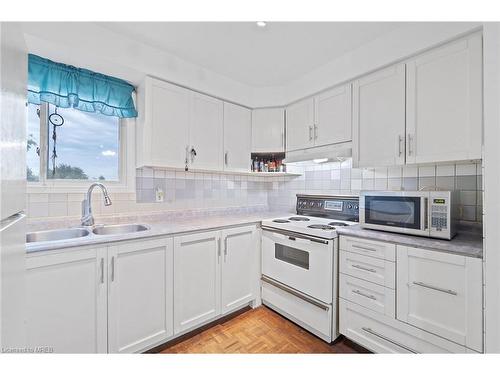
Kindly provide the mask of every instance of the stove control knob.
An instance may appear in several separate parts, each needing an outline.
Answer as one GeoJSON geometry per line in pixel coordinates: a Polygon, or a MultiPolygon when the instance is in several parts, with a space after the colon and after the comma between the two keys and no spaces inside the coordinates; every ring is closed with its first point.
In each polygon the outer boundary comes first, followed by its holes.
{"type": "Polygon", "coordinates": [[[359,206],[357,205],[356,204],[354,208],[357,210],[359,209],[359,206]]]}
{"type": "Polygon", "coordinates": [[[353,207],[353,205],[349,203],[347,206],[348,209],[352,209],[353,207]]]}

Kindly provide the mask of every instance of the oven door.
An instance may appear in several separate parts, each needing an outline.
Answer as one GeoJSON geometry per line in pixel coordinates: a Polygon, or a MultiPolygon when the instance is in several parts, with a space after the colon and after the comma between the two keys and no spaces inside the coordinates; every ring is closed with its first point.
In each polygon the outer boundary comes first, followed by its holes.
{"type": "Polygon", "coordinates": [[[292,232],[285,232],[263,228],[262,233],[262,273],[266,276],[323,302],[328,304],[332,303],[333,273],[333,262],[334,240],[327,240],[296,234],[292,232]]]}
{"type": "Polygon", "coordinates": [[[362,194],[360,198],[360,223],[363,228],[377,229],[395,232],[420,235],[428,235],[428,214],[427,210],[428,200],[428,193],[421,193],[417,192],[409,193],[391,193],[386,194],[382,193],[362,194]]]}

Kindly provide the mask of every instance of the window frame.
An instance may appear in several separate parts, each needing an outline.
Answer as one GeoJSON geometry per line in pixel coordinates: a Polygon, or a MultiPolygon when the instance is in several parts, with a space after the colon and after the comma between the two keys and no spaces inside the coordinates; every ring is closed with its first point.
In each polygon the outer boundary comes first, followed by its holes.
{"type": "MultiPolygon", "coordinates": [[[[96,180],[52,179],[47,178],[47,168],[49,160],[48,117],[48,103],[42,102],[40,105],[40,146],[39,168],[40,167],[39,181],[27,181],[27,193],[75,193],[86,192],[89,186],[94,182],[100,182],[96,180]]],[[[102,181],[110,192],[119,193],[130,193],[135,192],[135,118],[119,118],[119,138],[120,142],[119,159],[119,173],[118,181],[102,181]]]]}

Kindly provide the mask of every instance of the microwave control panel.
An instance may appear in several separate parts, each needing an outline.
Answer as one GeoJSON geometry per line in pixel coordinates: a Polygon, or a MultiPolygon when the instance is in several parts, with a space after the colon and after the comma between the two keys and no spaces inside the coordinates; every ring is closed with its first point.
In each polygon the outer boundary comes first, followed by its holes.
{"type": "Polygon", "coordinates": [[[434,198],[431,202],[430,206],[431,228],[438,231],[447,230],[449,225],[448,220],[448,211],[449,213],[447,198],[434,198]]]}

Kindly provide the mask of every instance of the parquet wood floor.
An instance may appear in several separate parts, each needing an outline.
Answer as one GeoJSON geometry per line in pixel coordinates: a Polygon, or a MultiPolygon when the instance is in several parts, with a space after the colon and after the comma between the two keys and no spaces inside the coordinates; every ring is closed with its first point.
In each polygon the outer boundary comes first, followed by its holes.
{"type": "Polygon", "coordinates": [[[247,311],[233,318],[210,327],[192,336],[179,341],[175,340],[172,345],[162,349],[161,353],[241,353],[245,354],[258,353],[264,354],[281,353],[367,353],[368,351],[345,338],[341,338],[332,344],[328,344],[265,306],[262,306],[256,309],[247,311]]]}

